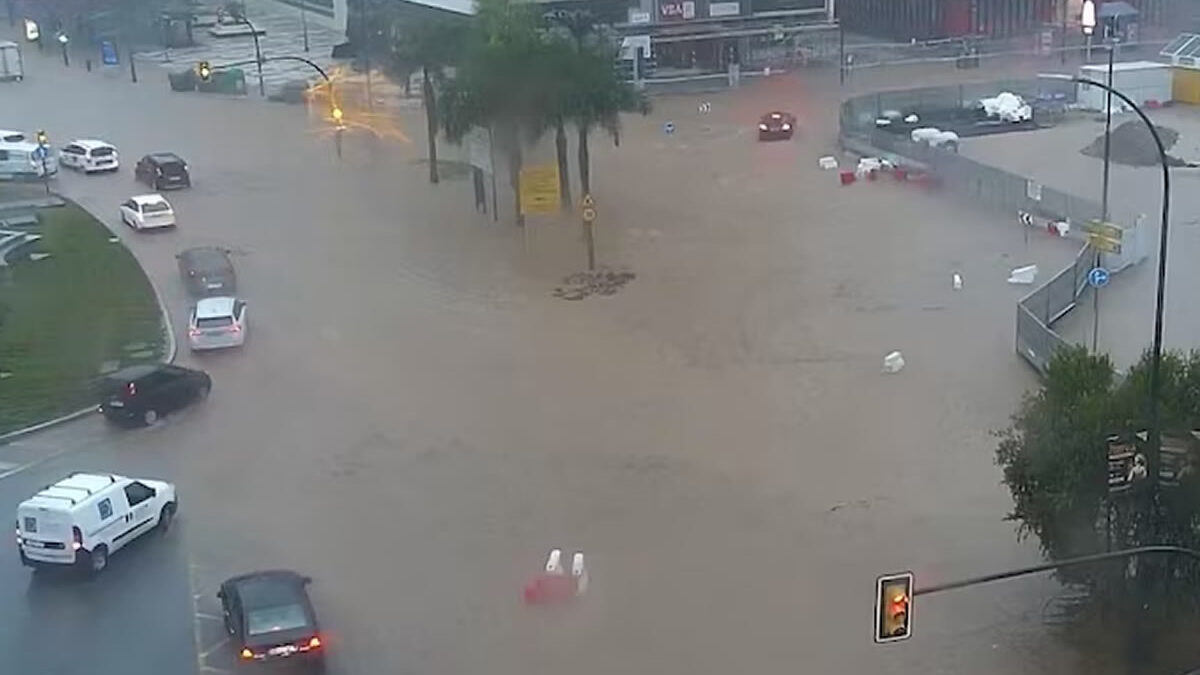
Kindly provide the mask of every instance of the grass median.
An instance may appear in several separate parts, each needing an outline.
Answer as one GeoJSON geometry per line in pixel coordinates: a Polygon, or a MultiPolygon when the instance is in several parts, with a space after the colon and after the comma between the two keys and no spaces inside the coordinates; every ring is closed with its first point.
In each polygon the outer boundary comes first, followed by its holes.
{"type": "Polygon", "coordinates": [[[41,224],[26,230],[43,238],[10,256],[8,267],[0,267],[0,434],[16,430],[96,403],[95,384],[101,373],[131,364],[159,360],[165,354],[166,342],[160,309],[153,288],[130,251],[114,240],[108,228],[79,206],[68,202],[67,206],[40,209],[41,224]]]}

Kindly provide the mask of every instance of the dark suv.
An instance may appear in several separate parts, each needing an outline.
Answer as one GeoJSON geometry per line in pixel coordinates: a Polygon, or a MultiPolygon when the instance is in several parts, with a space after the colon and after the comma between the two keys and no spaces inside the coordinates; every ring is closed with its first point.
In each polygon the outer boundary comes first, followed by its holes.
{"type": "Polygon", "coordinates": [[[157,191],[190,187],[190,176],[186,162],[174,153],[163,152],[149,154],[142,157],[135,166],[135,177],[137,181],[145,183],[157,191]]]}
{"type": "Polygon", "coordinates": [[[100,410],[110,422],[119,423],[152,425],[162,417],[195,401],[206,397],[211,388],[211,379],[206,373],[169,364],[147,364],[128,367],[104,377],[101,384],[101,399],[100,410]]]}

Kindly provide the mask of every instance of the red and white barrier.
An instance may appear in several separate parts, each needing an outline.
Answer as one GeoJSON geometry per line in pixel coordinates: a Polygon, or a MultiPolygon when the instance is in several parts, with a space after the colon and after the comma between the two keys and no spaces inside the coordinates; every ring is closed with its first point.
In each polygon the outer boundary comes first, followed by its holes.
{"type": "Polygon", "coordinates": [[[586,593],[589,583],[589,577],[582,552],[574,552],[572,559],[571,572],[568,576],[562,564],[562,549],[552,549],[549,554],[544,570],[533,577],[523,588],[523,600],[530,605],[541,605],[564,604],[582,596],[586,593]]]}

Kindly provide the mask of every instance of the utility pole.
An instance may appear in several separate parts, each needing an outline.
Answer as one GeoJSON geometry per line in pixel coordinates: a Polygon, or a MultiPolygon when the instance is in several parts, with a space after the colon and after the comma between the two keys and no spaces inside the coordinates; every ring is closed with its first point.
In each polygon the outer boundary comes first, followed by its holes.
{"type": "Polygon", "coordinates": [[[594,271],[595,267],[595,246],[593,229],[593,225],[597,215],[593,199],[589,193],[585,193],[581,205],[581,217],[583,226],[584,238],[587,251],[588,271],[594,271]]]}

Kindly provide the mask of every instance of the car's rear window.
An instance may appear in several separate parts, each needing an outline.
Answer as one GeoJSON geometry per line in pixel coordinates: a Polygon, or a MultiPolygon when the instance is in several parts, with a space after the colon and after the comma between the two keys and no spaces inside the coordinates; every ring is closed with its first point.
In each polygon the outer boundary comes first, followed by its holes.
{"type": "Polygon", "coordinates": [[[90,155],[93,157],[103,157],[110,156],[114,154],[114,149],[110,147],[99,147],[91,150],[90,155]]]}
{"type": "Polygon", "coordinates": [[[198,318],[196,322],[198,328],[214,328],[227,327],[233,324],[233,320],[232,317],[207,317],[205,318],[198,318]]]}
{"type": "Polygon", "coordinates": [[[260,635],[303,628],[308,625],[308,620],[304,609],[298,604],[285,605],[253,610],[248,612],[247,621],[247,631],[249,635],[260,635]]]}
{"type": "Polygon", "coordinates": [[[166,174],[179,174],[184,172],[184,165],[180,162],[163,162],[158,164],[159,169],[166,174]]]}
{"type": "Polygon", "coordinates": [[[142,209],[144,213],[157,213],[169,211],[171,207],[166,202],[158,201],[156,202],[148,202],[142,205],[142,209]]]}

